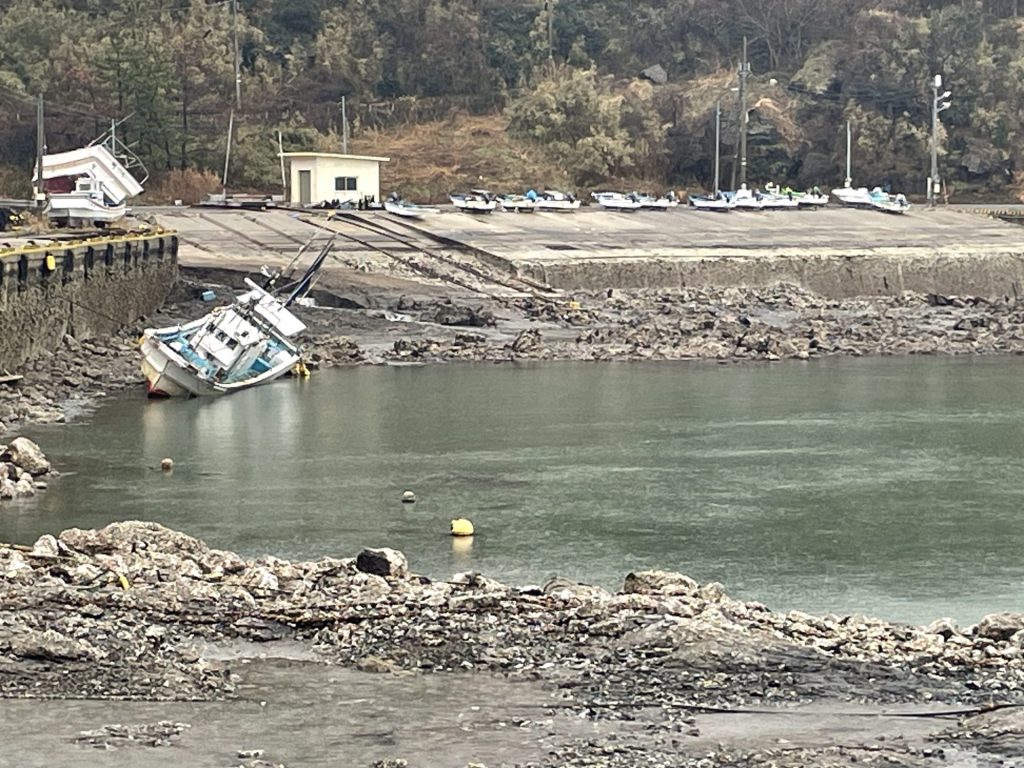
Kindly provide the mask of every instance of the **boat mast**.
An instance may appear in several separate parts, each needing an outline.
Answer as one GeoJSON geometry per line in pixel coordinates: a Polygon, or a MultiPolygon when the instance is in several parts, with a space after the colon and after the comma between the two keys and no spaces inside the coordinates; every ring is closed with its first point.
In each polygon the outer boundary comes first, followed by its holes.
{"type": "Polygon", "coordinates": [[[846,168],[845,187],[850,188],[852,184],[851,171],[851,127],[849,119],[846,123],[846,168]]]}
{"type": "Polygon", "coordinates": [[[720,127],[721,107],[720,102],[716,102],[715,125],[715,138],[714,183],[714,194],[717,195],[720,189],[720,127]]]}
{"type": "Polygon", "coordinates": [[[747,180],[747,125],[748,121],[745,83],[750,70],[749,63],[747,59],[747,37],[743,36],[743,51],[739,74],[740,125],[740,186],[744,186],[747,180]]]}

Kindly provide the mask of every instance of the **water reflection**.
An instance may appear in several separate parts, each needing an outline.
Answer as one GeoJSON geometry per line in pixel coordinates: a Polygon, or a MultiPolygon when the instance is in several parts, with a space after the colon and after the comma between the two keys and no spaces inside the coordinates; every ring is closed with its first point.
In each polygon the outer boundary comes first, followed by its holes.
{"type": "Polygon", "coordinates": [[[678,569],[778,608],[864,612],[922,621],[946,613],[968,621],[990,610],[1019,610],[1024,567],[1017,555],[1024,538],[1024,388],[1015,359],[832,360],[785,366],[629,365],[446,366],[322,372],[307,382],[288,380],[216,400],[149,402],[133,394],[97,411],[89,425],[37,431],[58,465],[73,471],[27,507],[4,506],[0,537],[29,543],[42,532],[129,518],[156,520],[250,555],[268,552],[291,558],[355,554],[362,546],[389,546],[404,550],[414,571],[441,578],[468,569],[510,581],[535,584],[555,574],[616,588],[627,571],[643,567],[678,569]],[[468,517],[486,536],[442,542],[452,518],[468,517]],[[173,474],[158,471],[163,456],[175,458],[173,474]],[[416,505],[401,504],[404,489],[416,489],[416,505]]]}

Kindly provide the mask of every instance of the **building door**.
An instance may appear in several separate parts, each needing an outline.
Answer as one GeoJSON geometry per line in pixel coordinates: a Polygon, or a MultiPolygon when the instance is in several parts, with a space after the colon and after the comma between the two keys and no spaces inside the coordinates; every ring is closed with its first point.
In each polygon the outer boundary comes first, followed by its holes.
{"type": "Polygon", "coordinates": [[[299,170],[299,203],[303,206],[308,206],[311,202],[311,171],[307,170],[299,170]]]}

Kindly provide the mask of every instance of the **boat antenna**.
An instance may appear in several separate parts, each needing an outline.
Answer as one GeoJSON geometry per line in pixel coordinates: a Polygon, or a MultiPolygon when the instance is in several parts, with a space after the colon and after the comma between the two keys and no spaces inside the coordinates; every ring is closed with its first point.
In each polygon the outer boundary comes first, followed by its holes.
{"type": "Polygon", "coordinates": [[[324,245],[317,256],[297,283],[295,288],[284,303],[285,308],[289,306],[296,301],[306,295],[310,289],[313,278],[322,266],[333,247],[336,238],[332,236],[330,240],[324,245]]]}

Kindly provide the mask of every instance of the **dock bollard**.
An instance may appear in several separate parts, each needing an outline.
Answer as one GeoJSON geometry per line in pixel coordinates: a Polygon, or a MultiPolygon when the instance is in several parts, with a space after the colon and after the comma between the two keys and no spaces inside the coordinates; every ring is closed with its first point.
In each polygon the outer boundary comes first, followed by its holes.
{"type": "Polygon", "coordinates": [[[450,534],[453,536],[461,537],[474,536],[474,528],[472,523],[468,519],[462,518],[451,520],[450,527],[450,534]]]}

